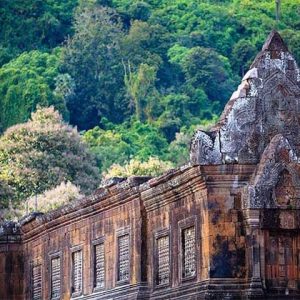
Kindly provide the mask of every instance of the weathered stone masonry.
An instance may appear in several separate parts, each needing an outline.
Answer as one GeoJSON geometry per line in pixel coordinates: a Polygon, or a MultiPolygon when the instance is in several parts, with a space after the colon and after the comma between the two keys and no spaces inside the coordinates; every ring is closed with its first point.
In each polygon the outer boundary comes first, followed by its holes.
{"type": "Polygon", "coordinates": [[[88,197],[77,201],[44,215],[37,213],[29,215],[18,223],[4,223],[0,232],[0,299],[107,299],[300,299],[300,119],[300,72],[295,61],[277,32],[272,32],[239,87],[226,106],[219,122],[210,132],[197,131],[191,143],[191,163],[156,178],[136,177],[125,179],[117,178],[88,197]]]}

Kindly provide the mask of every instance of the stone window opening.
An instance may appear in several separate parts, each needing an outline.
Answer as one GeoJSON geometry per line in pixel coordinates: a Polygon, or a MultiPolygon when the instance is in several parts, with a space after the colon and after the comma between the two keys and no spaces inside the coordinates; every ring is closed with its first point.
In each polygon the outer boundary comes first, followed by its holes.
{"type": "Polygon", "coordinates": [[[182,260],[182,279],[192,277],[196,275],[196,255],[195,226],[191,226],[191,227],[186,228],[181,231],[182,260]]]}
{"type": "Polygon", "coordinates": [[[156,251],[157,262],[156,265],[156,285],[168,285],[170,281],[170,254],[169,243],[170,245],[169,235],[165,235],[160,237],[156,239],[156,246],[157,244],[156,251]]]}
{"type": "Polygon", "coordinates": [[[40,265],[34,265],[32,268],[32,300],[41,300],[42,298],[42,266],[40,265]]]}
{"type": "Polygon", "coordinates": [[[82,250],[77,250],[73,252],[72,253],[72,296],[78,296],[82,294],[83,276],[83,263],[82,250]]]}
{"type": "Polygon", "coordinates": [[[105,257],[104,246],[104,242],[100,242],[102,243],[95,244],[93,247],[94,251],[94,288],[96,289],[100,288],[104,288],[105,278],[105,257]]]}
{"type": "Polygon", "coordinates": [[[51,260],[51,299],[58,299],[60,298],[61,290],[61,260],[59,256],[55,257],[54,256],[51,260]]]}
{"type": "Polygon", "coordinates": [[[129,255],[130,257],[129,248],[129,234],[123,234],[125,235],[120,235],[118,238],[118,259],[117,270],[118,274],[117,277],[117,281],[120,282],[129,281],[129,272],[130,266],[129,255]]]}

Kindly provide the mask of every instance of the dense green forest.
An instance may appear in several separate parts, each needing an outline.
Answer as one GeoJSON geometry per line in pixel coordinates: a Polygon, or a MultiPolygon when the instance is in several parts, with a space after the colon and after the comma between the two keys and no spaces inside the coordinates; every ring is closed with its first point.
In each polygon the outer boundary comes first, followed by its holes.
{"type": "MultiPolygon", "coordinates": [[[[62,162],[54,162],[53,153],[49,155],[55,179],[43,175],[40,170],[28,184],[28,175],[16,169],[13,175],[8,167],[29,166],[20,164],[22,152],[12,147],[11,143],[20,143],[19,149],[37,151],[42,151],[36,141],[47,140],[46,134],[50,134],[48,146],[53,148],[58,128],[65,128],[60,120],[53,131],[45,132],[43,126],[32,133],[29,129],[33,126],[35,115],[29,122],[31,114],[39,107],[53,107],[59,111],[65,122],[79,129],[81,137],[71,137],[78,145],[74,152],[90,157],[85,151],[93,154],[95,158],[85,169],[87,179],[94,174],[95,163],[102,175],[117,174],[125,167],[149,162],[149,171],[154,157],[167,167],[184,164],[188,158],[188,145],[191,135],[198,126],[206,127],[215,122],[232,93],[271,30],[277,27],[299,63],[300,59],[300,0],[281,0],[280,21],[276,24],[274,0],[255,1],[251,0],[141,0],[0,0],[0,135],[0,196],[2,200],[10,197],[16,201],[40,193],[65,181],[70,181],[82,187],[84,193],[96,184],[76,183],[77,173],[83,170],[70,165],[64,176],[55,173],[62,162]],[[28,121],[24,127],[8,127],[28,121]],[[43,178],[45,185],[37,184],[43,178]]],[[[65,150],[71,141],[57,137],[65,150]]],[[[52,119],[56,112],[48,112],[48,118],[52,119]]],[[[67,133],[72,129],[61,129],[67,133]]],[[[39,157],[35,164],[43,158],[39,157]]]]}

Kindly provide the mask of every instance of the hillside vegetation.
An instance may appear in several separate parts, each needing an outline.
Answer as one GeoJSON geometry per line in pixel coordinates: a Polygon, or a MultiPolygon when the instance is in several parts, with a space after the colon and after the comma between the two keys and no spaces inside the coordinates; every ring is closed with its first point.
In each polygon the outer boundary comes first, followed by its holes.
{"type": "MultiPolygon", "coordinates": [[[[87,164],[86,158],[91,157],[90,167],[84,169],[87,178],[94,177],[90,184],[81,182],[82,192],[86,192],[95,186],[94,163],[104,177],[110,174],[127,175],[132,163],[143,168],[140,173],[144,174],[148,162],[150,171],[154,160],[163,166],[175,166],[185,163],[188,158],[188,143],[196,127],[208,127],[214,123],[271,30],[277,27],[298,62],[300,62],[300,0],[282,0],[280,22],[275,24],[275,0],[254,1],[250,0],[150,0],[146,1],[124,0],[0,0],[0,127],[0,185],[0,203],[6,203],[15,197],[18,202],[68,181],[78,185],[76,162],[61,166],[61,158],[51,157],[51,161],[44,160],[42,164],[54,166],[55,175],[53,179],[50,173],[28,176],[19,171],[20,163],[28,159],[27,149],[36,149],[30,143],[36,140],[29,130],[33,125],[32,120],[24,127],[12,127],[4,134],[9,127],[28,121],[37,108],[53,106],[62,116],[65,122],[77,127],[81,134],[76,141],[85,157],[80,159],[80,165],[87,164]],[[15,149],[7,140],[16,135],[21,148],[15,149]],[[40,178],[47,178],[44,185],[39,183],[40,178]],[[10,168],[13,161],[13,170],[18,176],[12,175],[10,168]],[[58,168],[64,168],[64,172],[57,172],[58,168]]],[[[67,127],[61,123],[56,130],[67,127]]],[[[39,132],[38,128],[31,132],[39,132]]]]}

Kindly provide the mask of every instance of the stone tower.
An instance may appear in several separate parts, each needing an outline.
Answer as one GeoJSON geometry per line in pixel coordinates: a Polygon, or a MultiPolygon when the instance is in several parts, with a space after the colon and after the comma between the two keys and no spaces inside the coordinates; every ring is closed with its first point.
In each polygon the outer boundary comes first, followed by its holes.
{"type": "Polygon", "coordinates": [[[258,55],[243,79],[237,90],[233,94],[226,106],[217,125],[209,132],[198,131],[194,137],[191,146],[191,161],[196,164],[206,165],[210,164],[237,163],[242,164],[247,163],[251,164],[259,162],[264,151],[276,135],[281,135],[290,145],[295,153],[299,156],[300,132],[299,122],[300,118],[300,71],[295,60],[288,50],[281,37],[276,31],[272,31],[265,43],[262,50],[258,55]]]}

